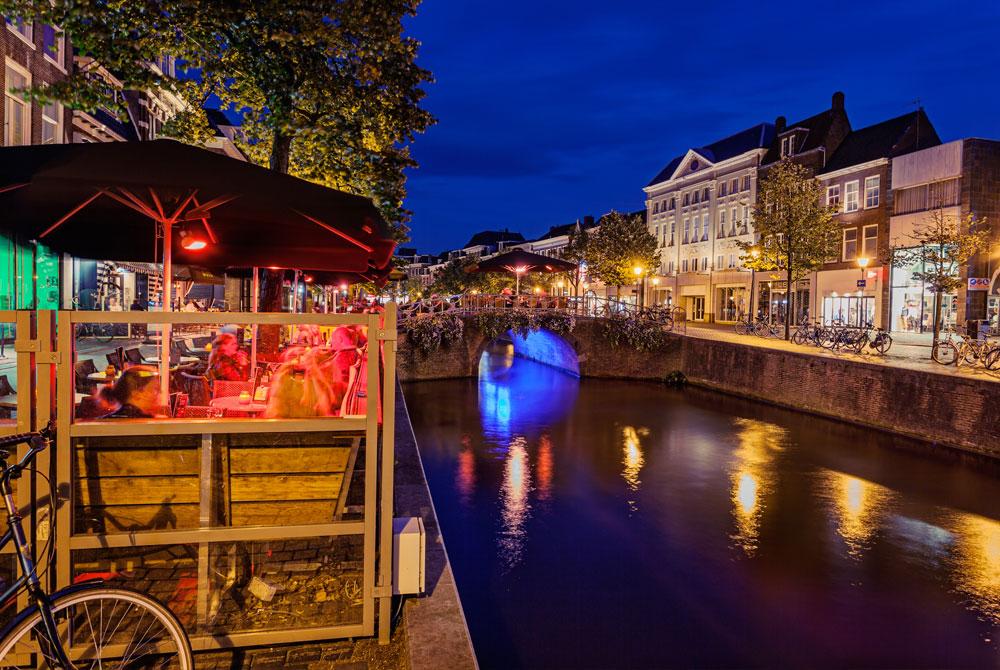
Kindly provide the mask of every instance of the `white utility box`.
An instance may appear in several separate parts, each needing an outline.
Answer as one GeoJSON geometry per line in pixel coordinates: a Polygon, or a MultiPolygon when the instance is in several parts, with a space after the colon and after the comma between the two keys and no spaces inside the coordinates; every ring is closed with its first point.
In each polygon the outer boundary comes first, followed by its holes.
{"type": "Polygon", "coordinates": [[[425,590],[425,563],[426,545],[424,525],[420,517],[402,517],[393,519],[393,595],[422,594],[425,590]]]}

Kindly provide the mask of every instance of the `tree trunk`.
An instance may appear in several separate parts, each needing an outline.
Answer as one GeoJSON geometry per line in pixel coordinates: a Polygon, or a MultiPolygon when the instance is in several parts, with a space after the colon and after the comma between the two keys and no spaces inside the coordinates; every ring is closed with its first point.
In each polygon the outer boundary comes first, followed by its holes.
{"type": "Polygon", "coordinates": [[[276,130],[273,137],[269,166],[271,170],[288,175],[292,137],[276,130]]]}
{"type": "Polygon", "coordinates": [[[937,344],[940,334],[940,318],[942,309],[943,297],[943,293],[939,288],[935,294],[933,313],[932,342],[932,347],[937,344]]]}

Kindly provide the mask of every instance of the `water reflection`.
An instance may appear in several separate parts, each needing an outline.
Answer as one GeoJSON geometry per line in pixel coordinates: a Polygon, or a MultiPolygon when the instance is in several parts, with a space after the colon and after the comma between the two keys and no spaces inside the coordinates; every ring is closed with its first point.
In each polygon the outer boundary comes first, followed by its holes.
{"type": "Polygon", "coordinates": [[[540,501],[547,501],[551,498],[554,469],[554,461],[552,445],[551,441],[548,435],[544,435],[540,438],[537,462],[537,496],[540,501]]]}
{"type": "Polygon", "coordinates": [[[636,429],[631,426],[625,426],[623,430],[623,468],[622,475],[629,491],[627,502],[630,512],[638,511],[636,496],[641,484],[639,474],[645,463],[642,447],[640,441],[640,436],[648,436],[649,432],[647,428],[636,429]]]}
{"type": "Polygon", "coordinates": [[[511,439],[504,466],[504,473],[500,496],[502,525],[499,538],[500,557],[508,571],[520,562],[526,539],[525,525],[530,515],[531,507],[529,496],[531,488],[531,476],[525,438],[519,436],[511,439]]]}
{"type": "Polygon", "coordinates": [[[551,367],[534,364],[516,364],[512,345],[492,345],[485,351],[480,362],[479,393],[479,413],[485,437],[504,447],[514,432],[523,435],[538,435],[545,432],[549,426],[563,419],[573,406],[578,392],[578,380],[570,375],[551,367]]]}
{"type": "Polygon", "coordinates": [[[463,435],[461,441],[462,447],[457,456],[457,462],[456,485],[458,489],[460,502],[465,506],[470,506],[475,488],[475,455],[469,435],[463,435]]]}
{"type": "Polygon", "coordinates": [[[833,504],[837,527],[837,532],[846,543],[848,556],[859,559],[863,553],[871,544],[884,519],[888,505],[893,497],[893,492],[884,487],[857,477],[830,470],[826,478],[826,486],[833,504]]]}
{"type": "Polygon", "coordinates": [[[954,577],[957,589],[971,599],[970,606],[995,625],[1000,624],[1000,524],[996,521],[972,514],[960,514],[955,517],[952,525],[956,536],[953,549],[954,577]]]}
{"type": "Polygon", "coordinates": [[[753,556],[759,545],[759,536],[765,496],[773,489],[775,455],[782,450],[787,434],[785,429],[774,424],[752,419],[739,418],[734,421],[737,443],[730,472],[731,492],[735,530],[731,537],[735,546],[739,548],[748,556],[753,556]]]}

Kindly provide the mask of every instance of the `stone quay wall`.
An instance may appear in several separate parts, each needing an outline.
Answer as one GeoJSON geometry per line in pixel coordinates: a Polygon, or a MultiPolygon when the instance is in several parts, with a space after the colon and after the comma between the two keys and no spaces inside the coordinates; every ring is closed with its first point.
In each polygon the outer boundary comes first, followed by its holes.
{"type": "MultiPolygon", "coordinates": [[[[601,322],[580,319],[572,333],[563,338],[577,351],[580,377],[662,381],[669,372],[681,371],[691,384],[873,428],[994,459],[1000,459],[1000,385],[995,381],[895,367],[845,358],[837,358],[671,334],[665,348],[654,353],[611,347],[603,335],[601,322]]],[[[401,332],[398,361],[401,382],[477,376],[479,359],[489,340],[478,329],[474,318],[466,318],[463,341],[427,354],[412,349],[401,332]]]]}

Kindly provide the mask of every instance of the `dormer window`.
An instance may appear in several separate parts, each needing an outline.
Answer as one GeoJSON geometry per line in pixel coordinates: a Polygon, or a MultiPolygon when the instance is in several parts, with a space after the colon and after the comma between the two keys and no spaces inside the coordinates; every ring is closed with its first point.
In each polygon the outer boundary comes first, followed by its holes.
{"type": "Polygon", "coordinates": [[[794,155],[795,151],[795,139],[794,134],[781,139],[781,147],[780,154],[782,158],[788,157],[794,155]]]}

